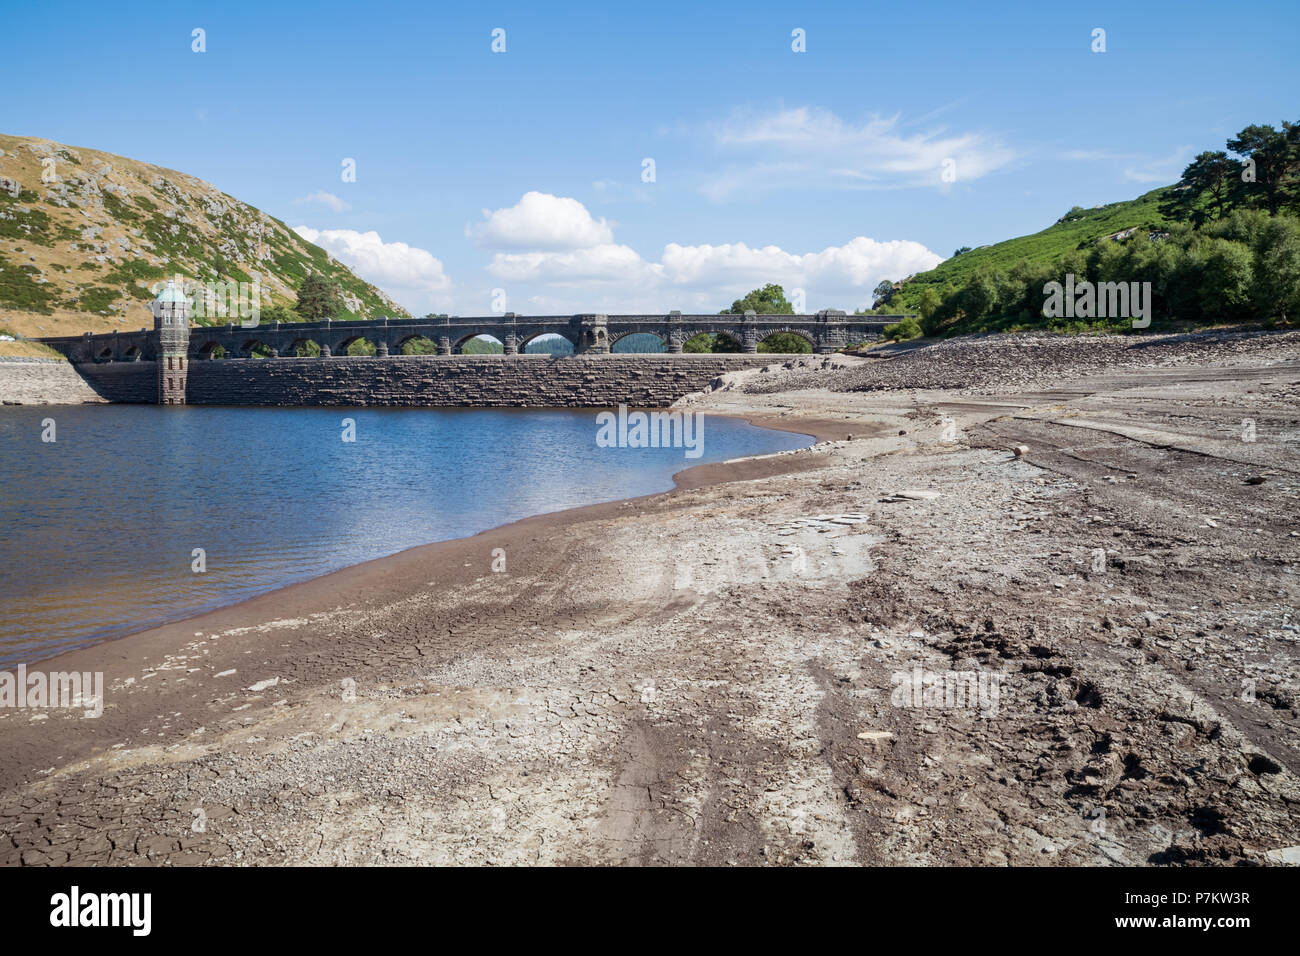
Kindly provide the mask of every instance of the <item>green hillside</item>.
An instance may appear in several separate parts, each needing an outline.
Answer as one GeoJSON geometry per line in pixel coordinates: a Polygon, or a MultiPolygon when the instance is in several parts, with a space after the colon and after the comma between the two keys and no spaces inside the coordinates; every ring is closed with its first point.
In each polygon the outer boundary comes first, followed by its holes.
{"type": "Polygon", "coordinates": [[[963,286],[981,269],[1006,271],[1025,261],[1044,263],[1054,262],[1075,251],[1085,249],[1098,240],[1131,230],[1157,232],[1167,229],[1171,222],[1160,212],[1159,203],[1169,187],[1161,187],[1132,200],[1116,202],[1089,209],[1073,208],[1054,224],[1036,233],[973,249],[948,259],[933,269],[908,279],[890,300],[888,312],[919,312],[924,289],[931,288],[942,297],[946,290],[963,286]]]}
{"type": "Polygon", "coordinates": [[[1289,325],[1300,315],[1300,123],[1283,122],[1280,127],[1255,123],[1227,139],[1222,150],[1203,150],[1187,165],[1177,183],[1130,200],[1087,209],[1075,207],[1048,228],[1034,234],[975,249],[961,249],[934,269],[898,282],[882,281],[875,290],[874,314],[908,314],[884,330],[893,339],[1047,329],[1063,333],[1118,332],[1248,324],[1289,325]]]}

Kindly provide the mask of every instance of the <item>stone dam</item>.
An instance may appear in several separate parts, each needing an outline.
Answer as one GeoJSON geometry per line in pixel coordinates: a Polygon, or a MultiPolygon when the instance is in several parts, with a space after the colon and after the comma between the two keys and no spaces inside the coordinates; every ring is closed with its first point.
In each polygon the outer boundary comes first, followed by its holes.
{"type": "Polygon", "coordinates": [[[301,406],[582,407],[665,407],[728,372],[784,361],[789,355],[758,352],[759,343],[780,331],[806,340],[814,353],[830,353],[851,344],[878,340],[885,323],[882,319],[829,311],[808,315],[585,315],[542,317],[504,316],[474,319],[447,317],[336,322],[191,325],[184,295],[170,288],[153,303],[154,329],[39,339],[68,358],[61,371],[0,362],[0,401],[12,403],[101,401],[135,403],[301,406]],[[740,350],[728,353],[684,353],[683,344],[702,332],[729,336],[740,350]],[[658,336],[665,351],[645,353],[617,352],[616,342],[634,333],[658,336]],[[543,336],[567,339],[574,354],[526,354],[527,343],[543,336]],[[502,343],[502,354],[464,354],[463,346],[478,336],[490,336],[502,343]],[[374,355],[347,354],[361,340],[371,344],[374,355]],[[404,354],[416,340],[425,344],[427,354],[404,354]],[[68,377],[69,364],[80,385],[68,377]],[[50,382],[43,396],[42,376],[50,382]]]}

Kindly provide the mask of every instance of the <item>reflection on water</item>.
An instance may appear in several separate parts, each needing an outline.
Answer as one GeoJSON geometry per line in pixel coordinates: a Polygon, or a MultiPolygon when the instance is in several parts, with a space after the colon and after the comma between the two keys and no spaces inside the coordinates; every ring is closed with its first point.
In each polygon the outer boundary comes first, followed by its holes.
{"type": "Polygon", "coordinates": [[[462,536],[526,516],[669,489],[673,473],[691,465],[808,445],[811,439],[714,417],[707,418],[703,457],[687,461],[681,449],[597,448],[596,411],[175,407],[123,406],[11,407],[0,410],[0,665],[29,661],[243,599],[265,591],[419,544],[462,536]],[[57,442],[41,442],[42,419],[55,419],[57,442]],[[206,573],[191,571],[194,549],[204,549],[206,573]],[[342,441],[344,418],[355,420],[356,442],[342,441]]]}

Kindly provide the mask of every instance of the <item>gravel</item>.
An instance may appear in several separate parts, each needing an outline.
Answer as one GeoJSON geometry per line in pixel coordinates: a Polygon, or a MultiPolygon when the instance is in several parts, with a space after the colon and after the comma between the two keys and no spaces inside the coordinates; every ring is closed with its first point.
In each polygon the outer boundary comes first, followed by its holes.
{"type": "Polygon", "coordinates": [[[1230,363],[1272,361],[1300,357],[1300,332],[1261,332],[1257,331],[1118,336],[987,335],[956,338],[843,368],[824,368],[824,359],[794,359],[746,384],[742,390],[750,394],[771,394],[779,391],[818,388],[841,392],[924,389],[950,389],[960,391],[1005,392],[1037,387],[1053,387],[1067,381],[1087,379],[1124,370],[1180,366],[1187,363],[1230,363]]]}

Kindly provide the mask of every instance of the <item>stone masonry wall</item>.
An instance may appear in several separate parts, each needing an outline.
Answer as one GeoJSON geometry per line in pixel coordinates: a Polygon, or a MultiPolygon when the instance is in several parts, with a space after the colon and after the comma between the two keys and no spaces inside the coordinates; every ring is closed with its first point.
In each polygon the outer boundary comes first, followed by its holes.
{"type": "Polygon", "coordinates": [[[157,378],[157,363],[153,361],[115,362],[99,364],[87,363],[72,366],[91,388],[105,400],[113,402],[156,404],[158,399],[157,378]]]}
{"type": "Polygon", "coordinates": [[[661,358],[649,356],[624,357],[611,355],[558,357],[526,356],[360,357],[198,361],[191,363],[187,401],[192,404],[489,406],[520,407],[596,407],[623,404],[661,408],[730,370],[771,363],[773,356],[708,355],[661,358]]]}
{"type": "Polygon", "coordinates": [[[106,401],[83,378],[69,362],[59,360],[7,358],[0,362],[0,404],[36,405],[43,404],[75,404],[106,401]]]}
{"type": "MultiPolygon", "coordinates": [[[[689,392],[698,391],[724,372],[782,361],[783,357],[769,354],[689,354],[669,357],[638,355],[531,356],[445,356],[293,358],[194,361],[189,367],[187,398],[189,404],[263,405],[573,407],[604,407],[622,404],[640,407],[665,407],[689,392]]],[[[143,361],[75,365],[93,391],[110,401],[156,403],[156,363],[143,361]]]]}

